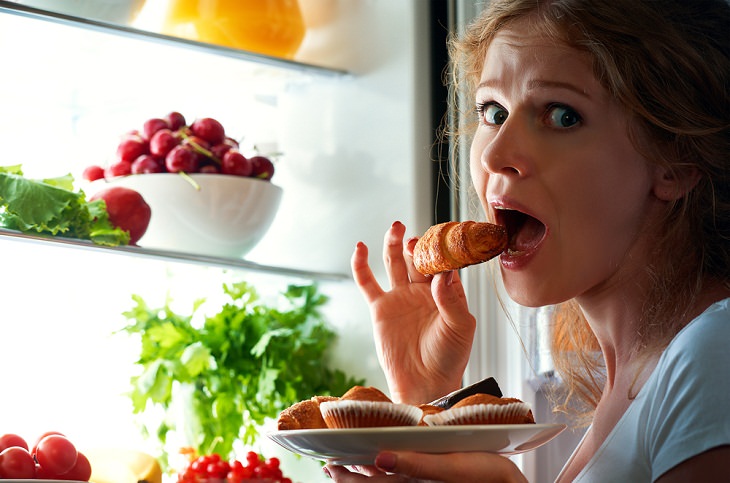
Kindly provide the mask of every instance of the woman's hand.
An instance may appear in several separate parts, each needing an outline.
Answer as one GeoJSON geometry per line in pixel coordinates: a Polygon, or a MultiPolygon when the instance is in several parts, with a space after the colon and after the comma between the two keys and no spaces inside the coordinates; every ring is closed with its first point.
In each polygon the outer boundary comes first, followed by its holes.
{"type": "Polygon", "coordinates": [[[428,454],[409,452],[389,452],[383,451],[375,458],[376,467],[358,468],[359,472],[352,472],[343,466],[327,465],[324,470],[336,483],[353,483],[367,480],[371,483],[384,483],[430,481],[449,483],[488,483],[515,482],[524,483],[528,481],[512,461],[505,457],[490,453],[470,453],[428,454]]]}
{"type": "Polygon", "coordinates": [[[459,388],[471,348],[476,324],[475,319],[469,312],[463,288],[457,272],[451,272],[426,278],[415,270],[412,259],[415,237],[404,244],[405,225],[395,221],[384,237],[384,263],[391,287],[391,291],[384,291],[377,282],[368,263],[368,248],[359,242],[352,257],[352,269],[355,281],[369,304],[380,365],[384,371],[393,401],[415,404],[425,403],[459,388]]]}

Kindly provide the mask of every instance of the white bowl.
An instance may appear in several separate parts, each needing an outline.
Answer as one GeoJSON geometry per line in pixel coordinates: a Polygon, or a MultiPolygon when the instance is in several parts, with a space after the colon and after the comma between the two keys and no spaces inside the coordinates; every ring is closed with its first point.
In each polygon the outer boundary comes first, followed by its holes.
{"type": "Polygon", "coordinates": [[[147,230],[138,243],[140,247],[174,251],[211,256],[237,258],[243,257],[256,246],[266,233],[274,219],[281,201],[282,189],[269,181],[253,178],[214,174],[189,174],[194,183],[179,174],[158,173],[133,175],[95,181],[82,188],[88,197],[97,192],[113,186],[123,186],[139,192],[151,207],[151,219],[147,230]]]}

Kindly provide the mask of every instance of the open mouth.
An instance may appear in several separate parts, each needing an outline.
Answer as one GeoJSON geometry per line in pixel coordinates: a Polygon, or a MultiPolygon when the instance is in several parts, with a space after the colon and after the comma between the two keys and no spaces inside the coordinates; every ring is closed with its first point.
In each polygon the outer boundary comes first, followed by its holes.
{"type": "Polygon", "coordinates": [[[496,214],[497,222],[505,227],[509,236],[508,246],[506,251],[510,255],[516,255],[533,250],[544,239],[546,232],[546,226],[539,220],[525,213],[519,211],[507,209],[497,209],[496,214]]]}

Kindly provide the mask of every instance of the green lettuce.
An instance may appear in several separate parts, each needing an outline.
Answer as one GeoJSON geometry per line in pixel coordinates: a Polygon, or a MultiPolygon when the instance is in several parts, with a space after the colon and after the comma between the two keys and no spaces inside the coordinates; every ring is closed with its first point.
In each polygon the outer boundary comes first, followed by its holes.
{"type": "Polygon", "coordinates": [[[0,167],[0,227],[32,234],[89,240],[96,244],[108,246],[128,245],[129,241],[129,233],[110,223],[104,200],[88,201],[83,190],[75,191],[73,187],[73,178],[70,174],[63,177],[35,180],[24,177],[20,165],[0,167]]]}

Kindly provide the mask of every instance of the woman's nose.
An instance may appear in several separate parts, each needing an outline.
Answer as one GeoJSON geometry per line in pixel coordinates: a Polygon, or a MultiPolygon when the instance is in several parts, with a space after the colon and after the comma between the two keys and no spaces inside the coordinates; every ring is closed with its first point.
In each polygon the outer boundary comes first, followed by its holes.
{"type": "Polygon", "coordinates": [[[529,128],[511,115],[494,135],[484,143],[479,154],[481,166],[486,172],[493,175],[526,176],[529,171],[531,141],[529,135],[529,128]]]}

